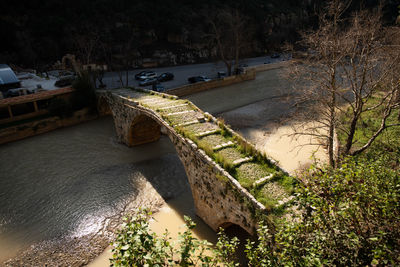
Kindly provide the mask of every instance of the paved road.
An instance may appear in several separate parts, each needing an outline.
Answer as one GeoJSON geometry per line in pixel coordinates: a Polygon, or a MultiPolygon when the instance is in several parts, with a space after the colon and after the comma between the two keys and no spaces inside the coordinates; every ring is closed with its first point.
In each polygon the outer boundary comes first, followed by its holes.
{"type": "MultiPolygon", "coordinates": [[[[189,83],[188,82],[187,79],[192,76],[204,75],[210,78],[217,78],[217,71],[226,71],[225,65],[221,62],[217,63],[211,63],[197,64],[187,65],[168,67],[159,68],[143,69],[137,69],[128,71],[128,86],[138,86],[139,81],[135,80],[134,75],[139,72],[143,70],[150,70],[154,71],[159,75],[165,72],[172,72],[175,76],[174,80],[161,83],[167,89],[175,88],[189,83]]],[[[284,59],[284,57],[277,58],[273,59],[268,56],[264,57],[261,57],[245,59],[240,62],[246,64],[250,66],[260,65],[266,63],[271,63],[280,61],[284,59]]],[[[120,81],[118,72],[109,72],[104,75],[103,81],[107,86],[109,88],[117,88],[122,86],[120,81]]],[[[123,72],[123,78],[124,84],[126,81],[126,72],[123,72]]],[[[146,86],[145,88],[151,88],[151,86],[146,86]]]]}
{"type": "Polygon", "coordinates": [[[201,109],[213,114],[218,114],[239,108],[254,103],[268,99],[273,100],[281,97],[290,94],[290,89],[291,87],[288,81],[283,77],[284,73],[284,68],[279,68],[257,73],[256,79],[214,89],[198,93],[185,97],[191,101],[201,109]]]}

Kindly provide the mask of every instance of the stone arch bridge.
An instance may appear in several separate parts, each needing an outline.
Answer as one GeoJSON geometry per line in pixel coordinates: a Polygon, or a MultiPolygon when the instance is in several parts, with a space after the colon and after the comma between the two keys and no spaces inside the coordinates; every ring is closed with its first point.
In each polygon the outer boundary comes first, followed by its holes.
{"type": "Polygon", "coordinates": [[[195,205],[196,213],[214,230],[234,224],[239,226],[249,233],[254,234],[258,222],[263,216],[284,214],[293,199],[290,185],[295,186],[295,181],[284,172],[275,164],[259,152],[250,144],[224,124],[218,121],[211,115],[202,111],[190,102],[177,97],[145,90],[122,89],[99,92],[99,108],[101,113],[111,113],[113,117],[117,136],[120,141],[129,146],[133,146],[158,140],[162,134],[166,134],[174,145],[178,155],[184,166],[190,185],[195,205]]]}

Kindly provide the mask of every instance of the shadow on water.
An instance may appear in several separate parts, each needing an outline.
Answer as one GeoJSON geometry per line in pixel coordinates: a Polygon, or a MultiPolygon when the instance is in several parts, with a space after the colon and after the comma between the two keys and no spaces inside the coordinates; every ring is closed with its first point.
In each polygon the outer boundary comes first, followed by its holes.
{"type": "MultiPolygon", "coordinates": [[[[104,218],[115,211],[120,203],[136,194],[139,189],[133,180],[151,175],[151,179],[163,182],[179,178],[185,182],[184,171],[171,143],[165,140],[132,149],[116,143],[112,118],[103,118],[86,124],[67,128],[9,144],[0,146],[0,262],[16,254],[18,250],[24,249],[37,242],[59,238],[70,234],[79,235],[94,232],[104,218]]],[[[172,192],[180,192],[184,189],[174,190],[175,187],[168,190],[172,192]]]]}
{"type": "MultiPolygon", "coordinates": [[[[134,198],[141,189],[136,181],[142,179],[147,180],[157,192],[181,218],[185,215],[191,216],[198,225],[193,232],[199,237],[215,242],[216,234],[196,216],[191,192],[183,166],[170,140],[165,136],[156,142],[132,148],[116,143],[115,134],[111,116],[84,124],[59,130],[20,141],[0,146],[0,262],[14,256],[19,251],[27,249],[30,245],[43,241],[58,239],[68,235],[79,236],[95,233],[105,217],[119,212],[119,207],[123,202],[134,198]]],[[[144,195],[152,193],[145,191],[144,195]]]]}

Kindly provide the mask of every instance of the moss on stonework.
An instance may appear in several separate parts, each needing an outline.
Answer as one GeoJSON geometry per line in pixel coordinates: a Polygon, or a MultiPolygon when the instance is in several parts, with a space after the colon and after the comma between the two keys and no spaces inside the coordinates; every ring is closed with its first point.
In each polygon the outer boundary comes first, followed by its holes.
{"type": "Polygon", "coordinates": [[[176,106],[168,107],[168,106],[163,108],[159,108],[155,111],[166,114],[180,112],[188,111],[190,110],[194,110],[191,106],[187,105],[182,106],[178,105],[176,106]]]}
{"type": "Polygon", "coordinates": [[[246,155],[242,154],[240,150],[234,147],[230,147],[222,149],[215,153],[217,158],[222,158],[231,163],[232,163],[236,160],[238,160],[246,157],[246,155]]]}
{"type": "Polygon", "coordinates": [[[213,147],[226,143],[232,140],[226,138],[220,134],[213,134],[211,135],[205,136],[200,139],[200,141],[206,142],[210,144],[213,147]]]}
{"type": "MultiPolygon", "coordinates": [[[[144,100],[144,106],[155,111],[168,123],[173,126],[176,132],[182,136],[192,141],[211,158],[233,177],[253,196],[266,207],[266,211],[259,210],[255,204],[245,195],[223,174],[216,174],[216,179],[225,184],[224,189],[216,193],[223,198],[233,196],[237,202],[251,213],[253,218],[267,214],[271,214],[278,216],[285,212],[286,204],[281,203],[289,203],[288,200],[297,185],[297,180],[283,173],[280,168],[271,162],[265,154],[256,150],[254,146],[242,137],[234,132],[221,120],[216,123],[205,120],[197,120],[201,117],[212,118],[201,111],[188,100],[175,99],[170,100],[163,95],[143,93],[138,96],[138,100],[144,100]],[[237,160],[245,158],[250,156],[252,157],[251,162],[245,162],[238,165],[232,164],[237,160]],[[231,146],[214,150],[217,146],[228,143],[229,141],[234,142],[231,146]],[[256,184],[255,182],[272,174],[271,180],[266,180],[261,184],[256,184]],[[205,136],[199,137],[200,133],[201,134],[217,130],[217,132],[205,136]],[[181,114],[171,115],[166,114],[188,111],[192,110],[195,112],[186,112],[181,114]],[[178,126],[176,125],[194,122],[190,125],[178,126]],[[165,101],[150,100],[158,98],[165,101]]],[[[204,184],[205,190],[213,190],[211,184],[204,184]]],[[[215,173],[211,166],[210,173],[215,173]]],[[[248,222],[243,221],[243,224],[248,224],[248,222]]]]}
{"type": "Polygon", "coordinates": [[[182,127],[187,130],[196,133],[200,133],[215,130],[219,129],[218,126],[212,123],[206,122],[202,123],[198,122],[200,123],[195,123],[190,125],[184,126],[182,127]]]}
{"type": "Polygon", "coordinates": [[[257,164],[253,162],[248,162],[250,163],[245,163],[240,165],[236,170],[236,177],[235,177],[241,184],[247,188],[251,187],[253,183],[260,179],[261,179],[275,172],[275,170],[266,165],[257,164]]]}
{"type": "Polygon", "coordinates": [[[174,125],[178,124],[182,124],[197,120],[198,117],[202,115],[200,112],[189,112],[184,114],[170,115],[171,116],[166,115],[166,118],[168,122],[174,125]]]}

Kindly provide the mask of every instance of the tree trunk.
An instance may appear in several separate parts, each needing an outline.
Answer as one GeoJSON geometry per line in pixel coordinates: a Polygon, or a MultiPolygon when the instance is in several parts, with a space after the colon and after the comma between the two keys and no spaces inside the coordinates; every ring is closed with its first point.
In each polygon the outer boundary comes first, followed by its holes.
{"type": "MultiPolygon", "coordinates": [[[[335,114],[335,110],[334,106],[331,106],[330,109],[330,121],[329,125],[328,144],[328,148],[329,164],[332,168],[333,167],[335,166],[334,151],[334,133],[335,127],[334,129],[335,114]]],[[[334,94],[336,94],[334,92],[332,93],[333,97],[331,103],[333,103],[335,102],[335,98],[334,94]]]]}
{"type": "Polygon", "coordinates": [[[224,61],[225,65],[226,65],[227,71],[228,76],[231,76],[232,72],[232,64],[230,63],[227,62],[229,61],[224,61]]]}
{"type": "Polygon", "coordinates": [[[329,164],[331,167],[335,167],[334,146],[335,121],[336,116],[335,112],[336,102],[336,69],[335,66],[331,75],[331,93],[329,107],[329,123],[328,144],[328,150],[329,164]]]}
{"type": "Polygon", "coordinates": [[[344,154],[347,155],[348,155],[351,149],[353,142],[354,135],[356,130],[356,127],[358,119],[358,115],[356,114],[354,114],[350,125],[349,134],[347,138],[346,143],[344,154]]]}

